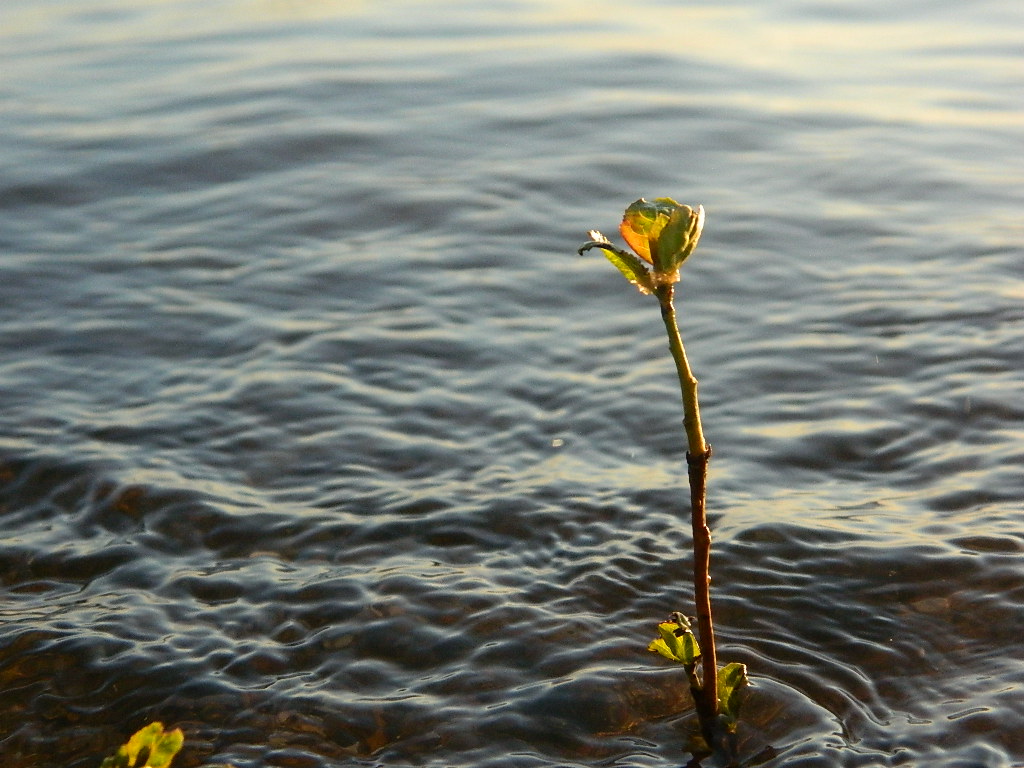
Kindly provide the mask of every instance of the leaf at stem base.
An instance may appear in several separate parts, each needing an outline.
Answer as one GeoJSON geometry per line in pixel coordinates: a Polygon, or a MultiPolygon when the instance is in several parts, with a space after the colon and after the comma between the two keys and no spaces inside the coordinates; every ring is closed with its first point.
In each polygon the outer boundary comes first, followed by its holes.
{"type": "Polygon", "coordinates": [[[737,723],[739,709],[742,702],[741,692],[749,683],[746,665],[741,663],[731,663],[718,670],[717,679],[717,690],[719,701],[719,712],[725,721],[727,730],[734,731],[737,723]]]}
{"type": "Polygon", "coordinates": [[[692,667],[700,656],[700,649],[697,641],[690,629],[675,622],[662,622],[658,626],[660,636],[649,644],[648,650],[689,667],[692,667]]]}

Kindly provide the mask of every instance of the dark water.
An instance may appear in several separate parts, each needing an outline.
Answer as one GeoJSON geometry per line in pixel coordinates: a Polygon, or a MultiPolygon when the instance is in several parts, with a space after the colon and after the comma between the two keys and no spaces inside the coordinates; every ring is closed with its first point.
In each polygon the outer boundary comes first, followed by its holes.
{"type": "Polygon", "coordinates": [[[706,233],[680,287],[683,334],[698,377],[712,462],[713,571],[722,660],[748,663],[754,683],[741,729],[742,755],[765,766],[1024,766],[1024,144],[1024,12],[1018,2],[575,2],[345,2],[341,0],[6,0],[0,14],[0,749],[5,767],[88,768],[151,719],[185,728],[187,743],[175,766],[681,766],[691,713],[677,672],[643,649],[669,610],[691,610],[680,406],[655,303],[631,290],[603,260],[572,255],[591,226],[613,233],[623,207],[636,197],[667,195],[708,208],[706,233]]]}

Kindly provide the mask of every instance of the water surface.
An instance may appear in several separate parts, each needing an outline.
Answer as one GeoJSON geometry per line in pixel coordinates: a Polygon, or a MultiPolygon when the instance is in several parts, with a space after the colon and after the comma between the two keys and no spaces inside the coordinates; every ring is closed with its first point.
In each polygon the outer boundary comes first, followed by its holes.
{"type": "Polygon", "coordinates": [[[181,766],[681,766],[692,713],[678,673],[644,650],[658,620],[691,604],[683,447],[677,391],[655,303],[635,292],[603,260],[572,255],[591,227],[613,234],[626,203],[666,194],[708,209],[707,229],[679,287],[683,334],[699,380],[707,435],[715,450],[709,487],[721,660],[747,662],[754,682],[740,735],[744,759],[770,766],[1024,766],[1024,568],[1024,310],[1021,10],[1012,2],[728,2],[386,2],[7,0],[0,14],[0,577],[0,750],[6,767],[89,768],[152,719],[186,730],[181,766]]]}

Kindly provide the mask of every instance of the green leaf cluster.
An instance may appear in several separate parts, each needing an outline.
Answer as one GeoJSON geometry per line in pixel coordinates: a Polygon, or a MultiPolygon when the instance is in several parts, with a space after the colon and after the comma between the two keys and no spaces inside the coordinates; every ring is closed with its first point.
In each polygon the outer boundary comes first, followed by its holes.
{"type": "Polygon", "coordinates": [[[651,202],[642,198],[632,203],[625,212],[618,231],[634,253],[617,248],[599,231],[592,230],[588,233],[592,239],[579,248],[580,255],[593,248],[599,249],[627,280],[638,287],[641,292],[647,294],[653,293],[658,285],[676,282],[679,276],[679,268],[697,246],[704,225],[704,209],[699,204],[696,209],[678,203],[670,198],[658,198],[651,202]]]}
{"type": "Polygon", "coordinates": [[[699,205],[696,211],[686,205],[682,205],[670,198],[660,198],[650,201],[641,198],[630,205],[625,211],[620,228],[621,236],[639,256],[653,266],[656,273],[675,273],[696,247],[702,231],[704,219],[704,208],[699,205]]]}
{"type": "Polygon", "coordinates": [[[174,757],[180,750],[184,742],[183,732],[179,729],[168,732],[164,732],[162,723],[154,722],[135,733],[126,744],[122,745],[115,754],[107,758],[101,763],[100,768],[168,768],[174,757]]]}
{"type": "MultiPolygon", "coordinates": [[[[702,688],[694,673],[695,666],[701,655],[699,645],[690,627],[689,621],[679,613],[674,613],[672,619],[658,624],[659,636],[649,644],[648,650],[659,654],[670,660],[682,664],[686,669],[690,684],[696,699],[696,692],[702,688]]],[[[731,663],[717,670],[716,683],[720,718],[727,731],[734,732],[736,728],[742,699],[741,692],[749,683],[746,665],[741,663],[731,663]]]]}
{"type": "Polygon", "coordinates": [[[658,624],[659,637],[654,639],[648,646],[649,651],[656,652],[668,659],[682,664],[688,667],[692,667],[700,656],[700,649],[697,641],[688,624],[681,623],[677,621],[669,621],[658,624]]]}

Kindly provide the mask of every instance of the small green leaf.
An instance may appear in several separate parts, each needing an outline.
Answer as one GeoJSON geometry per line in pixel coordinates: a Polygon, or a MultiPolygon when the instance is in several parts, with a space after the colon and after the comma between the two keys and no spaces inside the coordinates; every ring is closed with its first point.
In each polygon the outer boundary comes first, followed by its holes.
{"type": "Polygon", "coordinates": [[[700,656],[699,646],[693,633],[686,627],[681,627],[677,622],[664,622],[657,625],[660,636],[651,642],[648,647],[649,651],[656,652],[669,659],[691,667],[700,656]]]}
{"type": "Polygon", "coordinates": [[[180,729],[164,733],[162,723],[154,722],[138,731],[113,755],[102,762],[100,768],[169,768],[173,757],[181,750],[185,737],[180,729]]]}
{"type": "Polygon", "coordinates": [[[654,285],[650,272],[638,258],[632,254],[616,248],[602,235],[598,232],[592,230],[591,235],[594,239],[580,247],[578,251],[581,255],[588,250],[595,248],[599,249],[605,256],[620,272],[628,281],[637,286],[641,293],[648,294],[653,293],[654,285]]]}
{"type": "Polygon", "coordinates": [[[731,663],[719,669],[717,677],[717,690],[719,701],[720,714],[724,716],[729,730],[734,730],[738,717],[738,713],[741,702],[740,692],[748,685],[749,681],[745,664],[739,663],[731,663]]]}
{"type": "Polygon", "coordinates": [[[666,644],[664,640],[660,638],[656,638],[649,645],[647,650],[649,651],[658,653],[668,659],[674,661],[679,661],[666,644]]]}
{"type": "Polygon", "coordinates": [[[182,748],[184,741],[184,734],[179,728],[173,731],[164,733],[153,748],[149,760],[149,768],[168,768],[174,757],[182,748]]]}
{"type": "Polygon", "coordinates": [[[704,218],[704,208],[698,205],[696,211],[685,205],[679,205],[672,213],[668,222],[661,232],[658,244],[658,259],[655,263],[656,270],[662,272],[675,272],[694,250],[699,240],[703,228],[704,218]]]}

